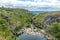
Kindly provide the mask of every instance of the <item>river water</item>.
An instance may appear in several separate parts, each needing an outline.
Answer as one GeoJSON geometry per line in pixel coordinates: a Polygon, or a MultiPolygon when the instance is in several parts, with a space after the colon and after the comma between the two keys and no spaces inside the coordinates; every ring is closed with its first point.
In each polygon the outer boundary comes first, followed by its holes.
{"type": "Polygon", "coordinates": [[[18,37],[21,38],[21,40],[47,40],[44,36],[40,35],[33,35],[27,34],[23,34],[18,37]]]}

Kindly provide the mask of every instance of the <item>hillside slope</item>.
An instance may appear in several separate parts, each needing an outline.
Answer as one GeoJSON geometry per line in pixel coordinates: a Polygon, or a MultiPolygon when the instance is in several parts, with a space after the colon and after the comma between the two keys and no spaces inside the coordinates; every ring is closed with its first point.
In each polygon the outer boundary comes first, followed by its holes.
{"type": "MultiPolygon", "coordinates": [[[[59,40],[60,38],[60,11],[50,12],[45,12],[38,14],[34,14],[29,11],[24,9],[12,8],[0,8],[0,40],[11,40],[11,39],[14,40],[15,40],[15,38],[17,34],[18,31],[19,33],[19,29],[21,31],[20,29],[23,29],[25,27],[27,27],[27,28],[31,26],[31,24],[35,26],[33,27],[37,27],[36,28],[45,30],[47,33],[51,34],[57,38],[59,40]],[[58,29],[58,30],[57,31],[57,29],[58,29]],[[12,38],[13,38],[14,39],[12,39],[12,38]]],[[[21,30],[23,31],[25,30],[21,30]]],[[[20,35],[21,34],[19,34],[19,35],[20,35]]]]}
{"type": "Polygon", "coordinates": [[[39,14],[35,15],[33,18],[33,22],[35,26],[41,29],[43,29],[48,33],[54,36],[54,38],[55,36],[57,40],[60,40],[60,11],[55,11],[57,12],[46,12],[39,14]]]}
{"type": "Polygon", "coordinates": [[[52,22],[60,22],[60,11],[55,11],[57,12],[45,12],[38,14],[34,16],[33,17],[33,22],[38,25],[35,26],[40,26],[41,27],[42,23],[44,25],[49,24],[49,25],[54,23],[52,22]]]}
{"type": "Polygon", "coordinates": [[[25,26],[29,26],[31,23],[30,22],[33,15],[34,14],[30,13],[30,11],[24,9],[12,8],[0,8],[0,36],[5,39],[1,39],[0,37],[1,40],[11,40],[12,36],[12,32],[15,36],[15,29],[16,31],[19,30],[21,28],[23,28],[25,26]]]}

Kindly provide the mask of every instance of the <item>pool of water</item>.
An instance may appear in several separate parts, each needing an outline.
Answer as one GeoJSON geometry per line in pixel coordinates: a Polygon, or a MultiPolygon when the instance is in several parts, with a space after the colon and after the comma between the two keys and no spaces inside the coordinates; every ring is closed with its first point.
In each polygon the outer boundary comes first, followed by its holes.
{"type": "Polygon", "coordinates": [[[27,34],[23,34],[18,37],[21,38],[21,40],[47,40],[44,36],[40,35],[33,35],[27,34]]]}

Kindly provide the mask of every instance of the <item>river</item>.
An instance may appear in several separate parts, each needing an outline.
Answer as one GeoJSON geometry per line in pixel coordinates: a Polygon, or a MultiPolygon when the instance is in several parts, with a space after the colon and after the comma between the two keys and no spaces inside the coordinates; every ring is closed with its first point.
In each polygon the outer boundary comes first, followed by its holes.
{"type": "Polygon", "coordinates": [[[21,40],[47,40],[44,36],[40,35],[35,35],[27,34],[23,34],[18,37],[21,38],[21,40]]]}

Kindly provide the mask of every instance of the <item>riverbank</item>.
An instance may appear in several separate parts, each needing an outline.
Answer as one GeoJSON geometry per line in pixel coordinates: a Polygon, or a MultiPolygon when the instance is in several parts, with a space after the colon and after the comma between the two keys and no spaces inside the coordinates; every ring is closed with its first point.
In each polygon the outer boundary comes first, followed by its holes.
{"type": "MultiPolygon", "coordinates": [[[[43,36],[48,40],[55,40],[55,37],[50,34],[46,33],[44,29],[40,29],[36,28],[34,30],[33,26],[32,28],[24,28],[24,30],[21,31],[20,29],[21,33],[23,31],[23,34],[31,35],[36,35],[43,36]]],[[[22,35],[22,34],[21,34],[21,35],[22,35]]]]}
{"type": "Polygon", "coordinates": [[[24,34],[34,35],[45,36],[43,37],[47,38],[47,40],[55,40],[55,39],[52,35],[48,34],[41,30],[39,31],[41,32],[29,32],[24,34]]]}

